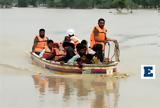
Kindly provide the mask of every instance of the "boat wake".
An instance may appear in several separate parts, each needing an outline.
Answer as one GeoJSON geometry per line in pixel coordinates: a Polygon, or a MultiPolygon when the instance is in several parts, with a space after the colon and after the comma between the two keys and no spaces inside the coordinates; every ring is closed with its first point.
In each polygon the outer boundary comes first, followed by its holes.
{"type": "Polygon", "coordinates": [[[29,71],[29,69],[25,68],[19,67],[12,65],[8,64],[4,64],[0,63],[0,67],[2,67],[12,69],[20,71],[29,71]]]}

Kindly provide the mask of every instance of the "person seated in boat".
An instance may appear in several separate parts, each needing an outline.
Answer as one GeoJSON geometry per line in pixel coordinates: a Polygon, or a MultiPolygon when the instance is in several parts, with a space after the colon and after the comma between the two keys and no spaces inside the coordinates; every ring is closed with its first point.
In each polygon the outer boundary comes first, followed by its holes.
{"type": "Polygon", "coordinates": [[[36,53],[37,55],[41,54],[39,53],[43,51],[42,50],[46,47],[44,46],[47,46],[47,42],[48,38],[49,37],[45,36],[45,29],[40,29],[39,31],[39,35],[36,36],[34,40],[34,43],[32,47],[32,52],[36,53]]]}
{"type": "Polygon", "coordinates": [[[62,61],[66,63],[67,63],[69,59],[71,59],[75,54],[75,50],[74,52],[75,47],[74,44],[67,42],[63,42],[63,46],[64,50],[66,53],[66,55],[58,60],[58,61],[62,61]]]}
{"type": "Polygon", "coordinates": [[[77,54],[70,59],[67,63],[70,64],[78,63],[80,65],[83,63],[87,64],[91,64],[92,63],[91,59],[92,60],[93,55],[87,53],[87,49],[86,45],[79,43],[78,45],[77,43],[76,50],[77,50],[77,54]]]}
{"type": "Polygon", "coordinates": [[[71,42],[71,40],[69,36],[65,36],[63,43],[64,42],[71,42]]]}
{"type": "Polygon", "coordinates": [[[89,53],[89,51],[88,42],[85,40],[83,40],[82,39],[81,44],[85,45],[87,49],[87,53],[89,53]]]}
{"type": "Polygon", "coordinates": [[[74,44],[75,46],[79,43],[81,42],[79,38],[78,40],[78,38],[75,34],[75,31],[72,29],[68,29],[67,32],[67,36],[71,37],[70,38],[70,42],[74,44]]]}
{"type": "Polygon", "coordinates": [[[82,44],[86,46],[88,49],[88,42],[86,40],[82,40],[81,43],[82,44]]]}
{"type": "Polygon", "coordinates": [[[47,42],[47,46],[45,46],[45,50],[43,56],[43,58],[47,58],[46,59],[51,56],[53,47],[53,42],[54,44],[53,40],[48,40],[47,42]]]}
{"type": "Polygon", "coordinates": [[[65,51],[60,49],[60,44],[59,43],[55,43],[53,46],[53,51],[55,55],[54,60],[54,61],[58,61],[58,60],[66,55],[66,52],[65,51]]]}
{"type": "Polygon", "coordinates": [[[65,52],[66,51],[61,50],[60,47],[59,43],[53,43],[52,45],[52,49],[50,55],[45,59],[48,60],[52,60],[57,61],[62,57],[66,55],[65,52]]]}
{"type": "Polygon", "coordinates": [[[80,56],[76,61],[80,68],[82,67],[82,64],[92,64],[92,60],[93,56],[92,54],[88,54],[87,51],[87,47],[86,46],[82,44],[78,44],[77,47],[77,52],[79,55],[80,56]]]}

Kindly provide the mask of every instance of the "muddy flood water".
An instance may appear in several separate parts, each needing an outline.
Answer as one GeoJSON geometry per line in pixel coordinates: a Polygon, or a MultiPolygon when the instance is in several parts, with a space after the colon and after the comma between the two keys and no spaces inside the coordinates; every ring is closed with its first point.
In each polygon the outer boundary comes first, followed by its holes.
{"type": "Polygon", "coordinates": [[[0,9],[0,108],[160,108],[159,98],[160,100],[160,19],[160,14],[155,10],[134,10],[132,14],[117,14],[115,10],[97,9],[79,10],[61,9],[53,9],[31,8],[14,8],[10,9],[0,9]],[[73,75],[75,74],[68,75],[56,73],[49,71],[33,64],[32,63],[29,52],[31,51],[34,36],[37,34],[40,28],[46,28],[46,35],[56,41],[63,40],[65,33],[68,28],[74,28],[79,38],[89,40],[89,35],[94,25],[96,25],[99,17],[103,17],[106,21],[106,26],[108,30],[108,37],[117,39],[119,41],[121,53],[120,62],[118,65],[118,72],[121,74],[125,73],[129,75],[129,77],[121,78],[106,77],[105,75],[73,75]],[[155,80],[142,80],[140,76],[141,74],[141,64],[149,64],[156,65],[156,71],[157,75],[155,80]]]}

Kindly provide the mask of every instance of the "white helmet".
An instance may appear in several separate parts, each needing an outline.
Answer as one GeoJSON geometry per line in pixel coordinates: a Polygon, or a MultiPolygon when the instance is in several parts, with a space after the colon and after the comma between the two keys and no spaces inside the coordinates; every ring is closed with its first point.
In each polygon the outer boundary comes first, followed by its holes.
{"type": "Polygon", "coordinates": [[[74,29],[68,29],[67,32],[68,37],[70,35],[74,35],[75,33],[74,29]]]}

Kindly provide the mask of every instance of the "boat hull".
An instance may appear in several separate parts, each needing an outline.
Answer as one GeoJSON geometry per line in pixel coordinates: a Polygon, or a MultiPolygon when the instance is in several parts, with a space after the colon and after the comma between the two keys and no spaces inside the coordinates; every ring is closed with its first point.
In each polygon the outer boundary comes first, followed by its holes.
{"type": "Polygon", "coordinates": [[[72,73],[77,74],[114,74],[112,73],[116,72],[116,67],[118,63],[119,62],[114,62],[107,64],[103,64],[99,65],[95,64],[84,64],[81,69],[80,67],[79,69],[78,65],[70,65],[66,64],[62,65],[58,62],[50,61],[44,59],[39,57],[39,56],[34,53],[31,53],[31,56],[33,64],[35,64],[45,68],[53,71],[54,72],[72,73]]]}

